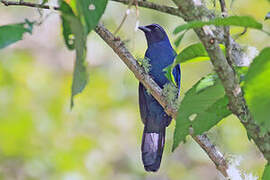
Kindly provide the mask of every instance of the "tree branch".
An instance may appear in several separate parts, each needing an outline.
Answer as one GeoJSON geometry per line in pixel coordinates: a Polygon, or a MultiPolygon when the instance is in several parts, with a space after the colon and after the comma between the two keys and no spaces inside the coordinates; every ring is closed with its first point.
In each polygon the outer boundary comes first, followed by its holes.
{"type": "Polygon", "coordinates": [[[114,34],[115,36],[117,34],[123,25],[127,18],[130,11],[130,9],[133,3],[134,5],[135,1],[136,0],[130,0],[129,5],[128,3],[128,7],[120,24],[115,31],[114,34]]]}
{"type": "Polygon", "coordinates": [[[55,10],[57,10],[60,8],[58,7],[53,7],[46,5],[39,4],[28,2],[21,1],[17,2],[12,1],[0,0],[1,4],[2,3],[6,6],[20,6],[31,7],[38,8],[47,9],[51,9],[51,8],[55,10]]]}
{"type": "Polygon", "coordinates": [[[137,79],[143,84],[158,101],[164,108],[168,115],[173,116],[171,117],[176,118],[177,112],[177,110],[166,104],[170,104],[166,101],[166,97],[162,95],[162,90],[151,77],[151,76],[146,73],[143,68],[139,65],[137,61],[127,49],[124,45],[124,44],[120,39],[119,37],[115,37],[111,32],[102,25],[98,25],[95,30],[98,35],[109,45],[120,58],[134,74],[137,79]]]}
{"type": "MultiPolygon", "coordinates": [[[[155,3],[144,1],[137,1],[138,6],[154,10],[168,14],[170,14],[175,16],[182,17],[183,19],[184,15],[184,14],[181,13],[177,8],[168,6],[160,5],[155,3]]],[[[117,2],[128,5],[130,2],[130,0],[110,0],[113,1],[117,2]]],[[[134,1],[133,4],[134,5],[136,5],[134,1]]]]}
{"type": "MultiPolygon", "coordinates": [[[[237,116],[245,127],[249,136],[253,139],[255,143],[268,161],[270,161],[270,148],[266,142],[270,142],[270,133],[264,134],[266,135],[261,135],[260,128],[253,119],[243,96],[242,90],[239,84],[239,80],[234,70],[228,63],[224,54],[219,47],[219,43],[214,33],[209,32],[209,28],[207,32],[202,28],[194,30],[204,45],[207,51],[215,70],[220,78],[225,89],[227,95],[229,99],[229,103],[231,111],[237,116]]],[[[191,0],[173,0],[178,7],[180,11],[184,14],[188,15],[188,18],[184,19],[187,21],[201,20],[209,17],[210,11],[204,6],[203,2],[199,1],[195,1],[191,0]]]]}
{"type": "MultiPolygon", "coordinates": [[[[132,71],[136,77],[146,88],[150,90],[151,93],[164,108],[167,114],[175,118],[177,114],[177,110],[170,106],[166,99],[162,94],[162,90],[148,74],[144,70],[138,63],[128,50],[125,48],[124,44],[120,39],[116,37],[108,30],[102,25],[98,25],[95,30],[99,35],[114,51],[128,67],[132,71]]],[[[228,166],[225,159],[222,154],[209,140],[206,135],[200,135],[198,136],[193,136],[194,140],[201,146],[210,158],[214,163],[219,171],[226,177],[228,177],[227,172],[228,166]]],[[[45,5],[31,3],[21,2],[10,2],[3,0],[0,1],[7,6],[12,5],[43,8],[46,9],[50,9],[50,7],[45,5]]],[[[59,9],[58,7],[54,7],[55,10],[59,9]]]]}

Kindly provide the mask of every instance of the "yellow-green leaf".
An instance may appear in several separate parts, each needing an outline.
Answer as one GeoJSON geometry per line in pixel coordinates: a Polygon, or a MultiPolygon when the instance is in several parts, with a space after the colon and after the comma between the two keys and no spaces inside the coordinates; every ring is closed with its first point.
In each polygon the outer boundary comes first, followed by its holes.
{"type": "Polygon", "coordinates": [[[245,77],[244,90],[244,94],[249,108],[255,121],[259,124],[261,129],[263,133],[268,132],[270,131],[270,119],[269,121],[270,113],[269,109],[270,105],[270,77],[270,47],[263,49],[260,53],[253,61],[245,77]]]}

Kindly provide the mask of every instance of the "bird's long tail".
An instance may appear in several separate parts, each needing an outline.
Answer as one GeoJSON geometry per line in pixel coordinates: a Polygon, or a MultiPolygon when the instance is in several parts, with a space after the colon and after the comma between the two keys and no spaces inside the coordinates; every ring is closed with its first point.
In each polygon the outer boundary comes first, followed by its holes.
{"type": "Polygon", "coordinates": [[[166,127],[159,132],[146,132],[146,128],[145,126],[143,134],[141,150],[142,152],[142,160],[146,171],[150,171],[154,172],[158,170],[160,166],[161,161],[164,147],[165,141],[165,131],[166,127]]]}

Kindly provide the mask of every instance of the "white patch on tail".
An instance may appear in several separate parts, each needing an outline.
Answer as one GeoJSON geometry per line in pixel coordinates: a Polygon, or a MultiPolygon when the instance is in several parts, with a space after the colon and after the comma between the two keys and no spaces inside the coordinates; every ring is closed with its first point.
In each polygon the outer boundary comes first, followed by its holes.
{"type": "Polygon", "coordinates": [[[159,140],[158,142],[159,134],[157,133],[148,133],[148,135],[146,135],[145,140],[145,141],[149,142],[150,141],[154,143],[152,143],[148,144],[152,146],[147,148],[147,149],[151,149],[153,151],[151,152],[156,152],[158,149],[158,144],[159,140]]]}

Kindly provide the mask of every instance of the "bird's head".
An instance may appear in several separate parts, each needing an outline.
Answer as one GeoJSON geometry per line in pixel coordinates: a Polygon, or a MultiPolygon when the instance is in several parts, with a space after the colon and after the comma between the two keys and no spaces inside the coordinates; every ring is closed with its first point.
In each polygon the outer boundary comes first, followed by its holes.
{"type": "Polygon", "coordinates": [[[160,25],[156,24],[149,24],[151,25],[143,26],[139,26],[138,28],[144,32],[147,40],[148,45],[158,42],[159,42],[165,39],[168,39],[167,35],[165,31],[160,25]]]}

